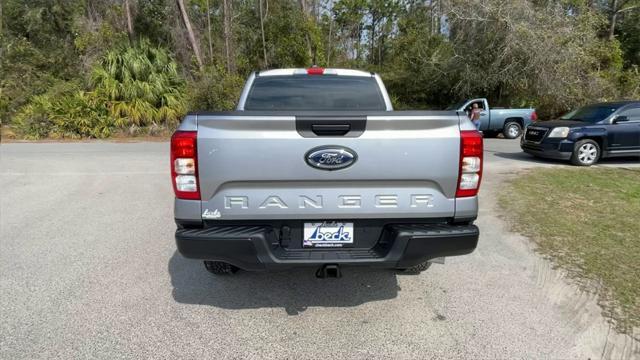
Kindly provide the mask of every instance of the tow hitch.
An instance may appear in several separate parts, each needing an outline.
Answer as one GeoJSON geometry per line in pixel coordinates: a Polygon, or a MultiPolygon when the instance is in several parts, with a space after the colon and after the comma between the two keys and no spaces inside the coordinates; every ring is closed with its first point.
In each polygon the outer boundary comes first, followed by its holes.
{"type": "Polygon", "coordinates": [[[335,264],[325,264],[317,270],[316,275],[317,278],[325,279],[326,278],[338,278],[342,277],[339,265],[335,264]]]}

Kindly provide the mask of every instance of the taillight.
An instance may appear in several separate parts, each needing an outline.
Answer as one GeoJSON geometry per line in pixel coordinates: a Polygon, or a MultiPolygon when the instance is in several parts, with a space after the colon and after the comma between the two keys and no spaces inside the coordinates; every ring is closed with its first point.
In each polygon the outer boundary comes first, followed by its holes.
{"type": "Polygon", "coordinates": [[[481,181],[483,164],[483,137],[478,131],[472,130],[461,131],[461,142],[459,172],[458,185],[456,193],[456,197],[469,197],[477,195],[481,181]]]}
{"type": "Polygon", "coordinates": [[[200,200],[197,160],[197,131],[176,131],[171,138],[171,170],[173,186],[176,198],[194,200],[200,200]]]}
{"type": "Polygon", "coordinates": [[[530,120],[534,122],[538,120],[538,117],[536,111],[534,110],[531,114],[530,120]]]}
{"type": "Polygon", "coordinates": [[[324,73],[324,68],[318,67],[312,67],[307,69],[307,74],[310,75],[323,75],[324,73]]]}

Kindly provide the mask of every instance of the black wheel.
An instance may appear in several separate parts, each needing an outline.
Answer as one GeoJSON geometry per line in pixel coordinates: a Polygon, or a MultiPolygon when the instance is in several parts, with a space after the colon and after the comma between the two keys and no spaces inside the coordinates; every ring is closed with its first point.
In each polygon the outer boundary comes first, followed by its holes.
{"type": "Polygon", "coordinates": [[[573,152],[571,158],[571,163],[578,166],[590,166],[594,164],[599,160],[601,153],[598,143],[594,141],[589,139],[584,139],[586,140],[581,140],[575,143],[573,152]]]}
{"type": "Polygon", "coordinates": [[[216,261],[204,261],[204,263],[206,270],[213,274],[220,275],[226,275],[236,273],[239,269],[232,265],[224,262],[216,261]]]}
{"type": "Polygon", "coordinates": [[[503,136],[507,139],[515,139],[522,135],[522,127],[519,123],[515,122],[509,122],[507,123],[506,123],[503,129],[503,136]]]}
{"type": "Polygon", "coordinates": [[[431,262],[426,261],[424,262],[419,264],[408,268],[396,269],[403,274],[415,275],[419,274],[424,271],[425,271],[431,266],[431,262]]]}

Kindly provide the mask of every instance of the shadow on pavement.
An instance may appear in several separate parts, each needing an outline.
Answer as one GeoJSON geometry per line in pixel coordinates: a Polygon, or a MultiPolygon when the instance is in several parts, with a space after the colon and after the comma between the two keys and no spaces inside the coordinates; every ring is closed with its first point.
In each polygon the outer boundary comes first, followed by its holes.
{"type": "MultiPolygon", "coordinates": [[[[537,164],[562,165],[570,165],[570,161],[540,158],[539,158],[523,152],[494,152],[488,151],[494,156],[507,159],[524,161],[537,164]]],[[[628,165],[635,166],[633,167],[640,165],[640,157],[620,157],[600,159],[596,165],[603,165],[624,167],[628,165]]]]}
{"type": "Polygon", "coordinates": [[[550,164],[565,165],[570,164],[566,161],[551,159],[539,158],[523,152],[493,152],[492,155],[501,158],[512,160],[516,160],[528,162],[538,164],[550,164]]]}
{"type": "Polygon", "coordinates": [[[168,264],[168,270],[171,278],[173,298],[180,303],[206,305],[229,309],[284,308],[289,315],[296,315],[304,311],[309,307],[350,307],[369,302],[395,298],[400,290],[395,272],[388,270],[380,270],[349,268],[343,269],[343,277],[339,279],[316,279],[314,268],[305,268],[279,272],[248,272],[242,271],[230,276],[216,276],[207,272],[202,261],[185,258],[175,251],[168,264]]]}

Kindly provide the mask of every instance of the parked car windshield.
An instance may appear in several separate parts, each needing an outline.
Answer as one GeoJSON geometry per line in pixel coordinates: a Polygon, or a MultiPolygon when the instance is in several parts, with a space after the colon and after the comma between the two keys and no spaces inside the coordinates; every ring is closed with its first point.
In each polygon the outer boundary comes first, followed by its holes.
{"type": "Polygon", "coordinates": [[[600,104],[598,105],[591,105],[580,108],[566,114],[561,117],[561,119],[566,120],[570,120],[588,122],[593,123],[601,121],[605,119],[622,106],[620,105],[614,105],[600,104]]]}
{"type": "Polygon", "coordinates": [[[244,106],[245,110],[386,110],[386,106],[378,84],[374,77],[323,75],[325,76],[292,75],[294,76],[265,76],[256,78],[248,95],[244,106]]]}

